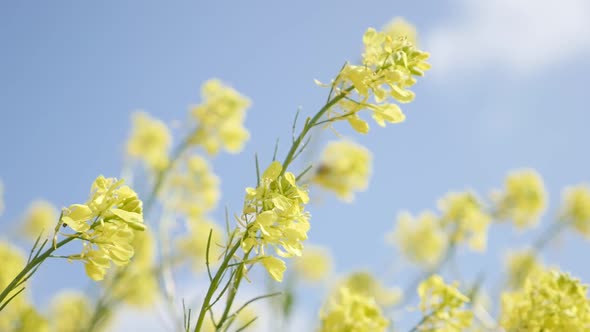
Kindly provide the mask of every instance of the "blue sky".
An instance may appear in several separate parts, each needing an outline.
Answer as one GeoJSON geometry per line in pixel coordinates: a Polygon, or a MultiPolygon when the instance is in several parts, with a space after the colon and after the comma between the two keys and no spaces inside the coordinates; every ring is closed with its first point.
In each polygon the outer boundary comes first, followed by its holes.
{"type": "MultiPolygon", "coordinates": [[[[361,37],[368,26],[380,27],[396,16],[402,16],[417,25],[422,48],[432,53],[433,70],[416,85],[417,101],[404,106],[407,122],[382,128],[376,127],[364,138],[341,126],[342,133],[367,146],[374,154],[374,175],[368,192],[358,194],[354,203],[346,206],[328,194],[315,191],[310,241],[332,248],[338,273],[365,267],[387,276],[389,285],[408,278],[412,271],[403,269],[392,277],[383,266],[394,263],[395,251],[383,242],[384,233],[392,229],[396,214],[404,209],[414,212],[433,207],[446,191],[472,188],[484,195],[491,189],[500,187],[507,171],[525,167],[537,168],[545,179],[551,204],[543,223],[549,223],[557,208],[562,187],[590,181],[590,167],[587,95],[590,73],[590,5],[583,0],[569,0],[558,3],[528,0],[483,2],[447,1],[283,2],[205,2],[109,1],[1,2],[0,9],[0,178],[4,184],[6,211],[0,218],[0,237],[10,238],[11,228],[32,199],[45,198],[60,207],[85,200],[91,181],[99,174],[119,176],[131,112],[140,108],[169,123],[186,121],[188,105],[198,103],[200,84],[212,76],[224,80],[253,100],[246,122],[252,137],[242,154],[217,156],[213,165],[222,179],[222,205],[240,208],[244,188],[254,183],[253,153],[269,160],[277,136],[286,142],[295,111],[300,106],[304,115],[312,114],[323,104],[327,91],[314,85],[313,78],[329,82],[345,60],[356,61],[361,53],[361,37]]],[[[464,274],[472,275],[489,266],[500,266],[504,246],[522,248],[532,237],[500,225],[490,232],[490,252],[484,255],[462,254],[464,274]]],[[[81,264],[44,265],[33,284],[36,301],[44,304],[53,290],[68,287],[87,287],[81,264]]],[[[589,243],[578,236],[570,234],[544,258],[590,283],[590,268],[580,263],[589,243]]],[[[328,131],[321,140],[336,139],[328,131]]],[[[281,156],[289,146],[281,144],[281,156]]]]}

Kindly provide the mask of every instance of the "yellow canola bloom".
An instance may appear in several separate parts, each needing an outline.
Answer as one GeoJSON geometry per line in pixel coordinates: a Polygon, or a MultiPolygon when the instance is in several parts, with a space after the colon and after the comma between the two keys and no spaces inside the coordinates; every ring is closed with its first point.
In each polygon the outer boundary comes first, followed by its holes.
{"type": "Polygon", "coordinates": [[[198,155],[194,155],[184,160],[173,169],[169,176],[164,189],[162,201],[167,208],[174,211],[180,211],[190,218],[199,218],[204,214],[216,208],[221,195],[220,184],[220,180],[206,159],[198,155]]]}
{"type": "Polygon", "coordinates": [[[52,299],[50,307],[50,312],[52,330],[62,332],[79,332],[81,328],[89,325],[93,309],[88,298],[82,293],[75,291],[62,291],[52,299]]]}
{"type": "Polygon", "coordinates": [[[94,280],[102,280],[112,261],[117,266],[126,265],[134,254],[132,243],[135,232],[144,230],[145,226],[143,222],[142,204],[137,195],[130,187],[122,185],[123,180],[117,181],[116,179],[99,176],[92,185],[90,199],[84,204],[74,204],[63,210],[62,223],[78,233],[75,234],[84,241],[82,254],[69,257],[73,259],[84,260],[87,275],[94,280]]]}
{"type": "MultiPolygon", "coordinates": [[[[0,260],[1,264],[0,275],[0,290],[4,290],[21,271],[25,266],[26,262],[24,254],[14,246],[4,241],[0,241],[0,260]]],[[[27,307],[26,301],[26,297],[21,293],[14,298],[0,313],[0,331],[10,331],[14,328],[15,320],[27,307]]],[[[8,298],[12,297],[19,289],[11,292],[7,297],[8,298]]]]}
{"type": "Polygon", "coordinates": [[[410,23],[402,17],[395,17],[388,23],[382,28],[383,32],[395,40],[396,39],[405,38],[413,45],[417,47],[418,45],[418,41],[417,39],[418,35],[415,26],[410,23]]]}
{"type": "Polygon", "coordinates": [[[254,250],[262,261],[263,265],[275,280],[281,281],[285,263],[280,264],[281,260],[277,258],[266,258],[268,253],[268,247],[274,248],[276,254],[283,257],[301,256],[303,247],[302,242],[307,239],[307,233],[310,227],[309,220],[309,214],[304,209],[309,200],[306,188],[298,186],[294,174],[290,172],[282,173],[282,165],[275,160],[261,176],[260,182],[256,188],[247,188],[244,207],[241,218],[241,222],[244,228],[242,236],[242,247],[244,251],[254,250]]]}
{"type": "MultiPolygon", "coordinates": [[[[402,291],[398,288],[387,288],[369,272],[359,271],[350,274],[338,283],[336,289],[346,288],[351,292],[360,294],[367,297],[372,298],[381,306],[385,307],[392,306],[400,302],[403,296],[402,291]]],[[[338,296],[337,290],[332,296],[338,296]]]]}
{"type": "Polygon", "coordinates": [[[40,235],[43,237],[50,234],[58,220],[58,214],[56,208],[49,202],[42,200],[31,202],[23,218],[23,226],[22,230],[25,235],[30,238],[35,239],[40,235]]]}
{"type": "Polygon", "coordinates": [[[222,148],[231,153],[236,153],[241,151],[245,143],[249,138],[249,131],[244,127],[245,115],[247,110],[251,104],[250,100],[231,87],[224,85],[219,79],[210,79],[203,84],[201,91],[203,102],[191,108],[191,116],[197,121],[197,128],[192,138],[192,143],[202,146],[209,155],[216,155],[222,148]]]}
{"type": "Polygon", "coordinates": [[[323,151],[319,166],[313,179],[313,181],[324,188],[334,191],[341,199],[349,202],[353,200],[354,196],[354,192],[363,191],[367,189],[372,167],[372,156],[368,149],[358,144],[344,140],[338,141],[330,142],[323,151]]]}
{"type": "Polygon", "coordinates": [[[513,289],[518,289],[522,287],[529,276],[543,270],[543,266],[533,251],[529,250],[522,251],[514,252],[508,256],[506,263],[507,271],[508,285],[513,289]]]}
{"type": "Polygon", "coordinates": [[[456,284],[450,285],[446,284],[440,275],[433,275],[418,286],[418,293],[420,298],[420,302],[419,306],[425,318],[418,328],[419,331],[455,332],[461,332],[468,328],[472,325],[473,313],[463,308],[470,300],[458,290],[456,284]]]}
{"type": "Polygon", "coordinates": [[[32,306],[28,306],[18,314],[18,317],[13,321],[14,325],[12,329],[7,331],[14,332],[29,332],[33,331],[38,332],[50,332],[50,325],[48,319],[40,313],[32,306]]]}
{"type": "Polygon", "coordinates": [[[346,287],[339,288],[339,295],[331,300],[326,307],[320,311],[320,316],[321,322],[318,332],[339,332],[343,331],[352,332],[363,332],[372,331],[376,332],[385,331],[389,325],[389,321],[384,316],[380,308],[373,298],[359,293],[352,292],[346,287]]]}
{"type": "Polygon", "coordinates": [[[493,198],[496,203],[496,212],[499,218],[504,219],[511,219],[518,228],[523,228],[537,225],[546,207],[546,191],[541,177],[535,170],[521,170],[510,173],[505,180],[505,187],[503,191],[494,193],[493,198]]]}
{"type": "Polygon", "coordinates": [[[561,212],[562,221],[571,222],[576,230],[586,237],[590,237],[590,188],[586,185],[579,185],[566,188],[563,193],[561,212]]]}
{"type": "Polygon", "coordinates": [[[185,257],[189,258],[193,270],[200,273],[206,269],[206,260],[207,246],[209,234],[211,231],[211,236],[209,254],[209,263],[213,265],[217,263],[219,257],[222,251],[221,245],[223,244],[224,238],[222,229],[214,222],[206,220],[198,220],[189,224],[189,230],[187,234],[178,239],[177,243],[179,252],[185,257]]]}
{"type": "Polygon", "coordinates": [[[327,278],[333,270],[333,264],[331,255],[328,249],[320,246],[306,245],[303,251],[302,256],[294,258],[294,268],[297,274],[303,279],[310,282],[318,282],[327,278]]]}
{"type": "Polygon", "coordinates": [[[132,116],[133,125],[131,133],[127,143],[127,154],[131,157],[143,161],[150,169],[158,171],[165,169],[169,163],[169,157],[168,155],[172,140],[170,132],[167,126],[161,121],[152,117],[144,112],[135,112],[132,116]]]}
{"type": "Polygon", "coordinates": [[[406,212],[402,212],[398,217],[396,226],[394,232],[389,235],[390,241],[397,246],[404,255],[411,261],[418,264],[430,266],[437,263],[445,251],[448,244],[447,237],[441,228],[440,220],[433,212],[427,211],[415,217],[406,212]]]}
{"type": "Polygon", "coordinates": [[[500,324],[507,332],[534,331],[562,331],[581,332],[590,330],[590,302],[587,296],[587,286],[582,284],[576,279],[565,273],[554,270],[542,270],[528,276],[523,289],[513,292],[507,292],[502,295],[502,307],[500,324]]]}
{"type": "Polygon", "coordinates": [[[335,92],[346,96],[337,103],[337,108],[328,112],[328,117],[334,121],[338,119],[346,119],[354,130],[363,134],[369,132],[369,125],[357,114],[362,110],[368,110],[379,126],[383,127],[388,123],[398,123],[404,121],[405,117],[400,108],[395,102],[402,103],[410,103],[416,95],[409,88],[417,82],[415,77],[424,76],[425,71],[431,68],[426,61],[429,57],[428,53],[418,50],[405,36],[394,38],[386,33],[369,28],[364,35],[363,40],[365,48],[363,55],[363,63],[359,65],[346,64],[343,68],[334,82],[330,86],[334,88],[335,92]]]}
{"type": "Polygon", "coordinates": [[[491,218],[484,210],[483,205],[474,193],[470,192],[452,192],[445,195],[438,203],[439,208],[442,212],[441,222],[444,228],[448,229],[451,235],[450,244],[456,244],[466,242],[473,250],[480,251],[484,251],[487,245],[487,233],[491,218]]]}

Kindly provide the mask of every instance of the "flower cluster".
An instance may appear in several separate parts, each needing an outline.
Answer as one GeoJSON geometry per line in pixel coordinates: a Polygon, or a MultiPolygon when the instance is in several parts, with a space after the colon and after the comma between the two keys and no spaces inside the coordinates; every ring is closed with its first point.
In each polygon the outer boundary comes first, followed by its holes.
{"type": "Polygon", "coordinates": [[[343,331],[358,332],[373,331],[377,332],[386,330],[389,325],[389,323],[382,313],[380,308],[373,298],[357,293],[351,292],[348,288],[344,287],[339,289],[339,296],[333,299],[320,313],[321,324],[318,332],[338,332],[343,331]]]}
{"type": "Polygon", "coordinates": [[[89,325],[92,312],[90,301],[84,294],[74,291],[63,291],[55,297],[52,300],[50,308],[50,316],[55,318],[51,320],[52,330],[54,331],[67,332],[77,332],[89,325]]]}
{"type": "Polygon", "coordinates": [[[310,245],[306,245],[301,256],[294,259],[294,270],[301,278],[310,282],[317,282],[327,278],[332,271],[333,267],[332,259],[328,249],[323,247],[310,245]]]}
{"type": "Polygon", "coordinates": [[[416,76],[421,76],[431,67],[426,61],[429,57],[428,53],[418,50],[401,31],[397,38],[392,37],[392,31],[382,32],[369,28],[364,35],[363,40],[365,48],[362,65],[345,64],[332,86],[339,93],[344,94],[344,98],[338,102],[337,109],[328,113],[328,118],[345,118],[355,131],[366,134],[369,130],[369,125],[357,114],[362,110],[369,110],[374,120],[381,126],[385,126],[387,122],[396,123],[403,121],[405,116],[397,104],[392,103],[392,99],[402,104],[413,101],[415,94],[409,88],[416,83],[416,76]]]}
{"type": "Polygon", "coordinates": [[[275,160],[263,174],[257,187],[246,189],[245,203],[241,220],[244,231],[242,235],[242,247],[245,252],[253,249],[257,252],[262,263],[275,280],[281,281],[286,264],[281,260],[272,256],[267,256],[267,247],[273,247],[278,256],[284,257],[301,256],[303,247],[302,243],[307,237],[307,233],[310,227],[309,220],[309,213],[305,212],[304,208],[309,199],[306,189],[298,186],[294,174],[289,172],[283,173],[282,165],[275,160]]]}
{"type": "Polygon", "coordinates": [[[393,288],[389,288],[383,285],[381,281],[375,278],[370,272],[362,271],[358,271],[350,274],[336,284],[336,292],[333,292],[332,296],[338,296],[338,289],[345,288],[349,290],[350,292],[360,294],[360,295],[374,299],[378,305],[385,307],[396,305],[402,300],[403,295],[401,289],[395,287],[393,288]]]}
{"type": "Polygon", "coordinates": [[[590,302],[587,296],[587,286],[580,284],[579,280],[573,278],[567,274],[552,270],[543,270],[529,276],[522,290],[503,294],[502,303],[501,325],[507,332],[518,331],[590,331],[590,302]]]}
{"type": "Polygon", "coordinates": [[[150,169],[158,171],[162,170],[169,165],[169,151],[171,143],[171,135],[167,126],[162,121],[153,118],[145,112],[135,112],[132,117],[133,125],[130,137],[127,142],[127,153],[131,158],[138,159],[145,163],[150,169]]]}
{"type": "MultiPolygon", "coordinates": [[[[6,242],[0,241],[0,262],[2,262],[2,266],[0,274],[0,290],[5,289],[8,285],[17,275],[25,265],[25,258],[19,250],[6,242]]],[[[16,296],[6,308],[5,307],[0,315],[0,331],[10,331],[14,323],[13,320],[24,308],[26,304],[24,296],[16,296]]],[[[17,293],[14,291],[9,294],[9,297],[17,293]]]]}
{"type": "Polygon", "coordinates": [[[132,243],[135,231],[141,231],[145,229],[142,212],[142,204],[137,195],[130,187],[122,185],[123,180],[117,181],[116,179],[99,176],[92,185],[90,198],[86,204],[75,204],[63,210],[63,215],[60,222],[75,231],[75,234],[66,234],[66,236],[73,236],[84,240],[84,248],[80,255],[69,256],[73,259],[84,260],[86,272],[92,280],[102,280],[111,262],[119,266],[126,265],[134,254],[132,243]]]}
{"type": "Polygon", "coordinates": [[[413,46],[418,46],[418,38],[416,28],[402,17],[395,17],[388,23],[382,28],[383,32],[389,36],[394,40],[402,38],[406,38],[413,46]]]}
{"type": "Polygon", "coordinates": [[[42,200],[31,202],[23,218],[23,226],[22,231],[27,237],[35,239],[40,235],[44,236],[48,235],[58,219],[58,214],[56,208],[49,202],[42,200]]]}
{"type": "Polygon", "coordinates": [[[371,172],[371,166],[372,160],[370,152],[363,146],[347,141],[335,141],[328,144],[322,154],[319,166],[313,178],[314,182],[325,188],[333,191],[342,199],[349,201],[353,199],[355,191],[361,191],[366,190],[371,172]]]}
{"type": "Polygon", "coordinates": [[[532,274],[534,274],[542,270],[543,266],[533,251],[525,250],[524,251],[514,252],[509,255],[506,263],[508,284],[511,288],[516,289],[523,287],[526,279],[532,274]]]}
{"type": "Polygon", "coordinates": [[[522,170],[510,173],[505,180],[505,189],[501,192],[494,192],[492,196],[496,203],[496,212],[498,219],[511,219],[518,228],[523,228],[536,225],[545,209],[546,203],[546,194],[542,179],[536,171],[532,170],[522,170]]]}
{"type": "Polygon", "coordinates": [[[420,309],[425,317],[418,328],[421,331],[437,331],[460,332],[471,326],[473,318],[473,313],[463,308],[465,304],[470,300],[458,290],[456,285],[451,285],[445,284],[444,280],[438,275],[434,275],[421,283],[418,288],[418,293],[420,297],[420,309]]]}
{"type": "Polygon", "coordinates": [[[418,264],[427,265],[432,265],[438,263],[448,244],[448,240],[446,235],[441,228],[439,218],[432,212],[427,211],[422,213],[415,218],[407,212],[402,213],[398,216],[396,227],[393,233],[389,236],[392,243],[396,244],[403,253],[409,260],[418,264]]]}
{"type": "Polygon", "coordinates": [[[586,237],[590,237],[590,187],[583,185],[577,185],[579,186],[569,187],[564,190],[561,216],[564,221],[572,223],[575,229],[586,237]]]}
{"type": "Polygon", "coordinates": [[[211,79],[204,83],[201,90],[203,102],[191,108],[191,113],[193,118],[198,122],[198,126],[191,139],[191,143],[200,145],[211,155],[216,155],[221,148],[233,153],[239,152],[249,137],[249,133],[243,124],[245,117],[246,110],[250,107],[251,101],[245,97],[231,87],[226,86],[220,81],[216,79],[211,79]]]}
{"type": "Polygon", "coordinates": [[[451,235],[450,239],[451,243],[460,243],[466,241],[473,250],[482,251],[486,248],[487,242],[487,233],[488,227],[491,221],[491,217],[484,211],[483,205],[474,193],[470,192],[450,192],[438,202],[439,208],[442,212],[441,222],[443,226],[448,229],[451,235]]]}

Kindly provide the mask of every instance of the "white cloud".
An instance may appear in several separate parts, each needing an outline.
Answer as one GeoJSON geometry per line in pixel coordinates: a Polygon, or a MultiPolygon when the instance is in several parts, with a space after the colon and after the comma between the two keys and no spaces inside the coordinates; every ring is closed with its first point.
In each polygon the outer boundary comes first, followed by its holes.
{"type": "Polygon", "coordinates": [[[590,0],[566,0],[556,1],[534,0],[454,0],[453,5],[456,16],[445,25],[436,29],[426,37],[426,48],[432,55],[433,71],[447,75],[451,72],[463,72],[490,68],[522,74],[542,69],[547,66],[585,54],[590,54],[590,0]]]}

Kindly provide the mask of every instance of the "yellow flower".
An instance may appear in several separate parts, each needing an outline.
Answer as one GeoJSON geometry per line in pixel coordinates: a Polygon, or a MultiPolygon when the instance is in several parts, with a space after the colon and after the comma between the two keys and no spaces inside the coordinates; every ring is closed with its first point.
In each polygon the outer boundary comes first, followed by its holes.
{"type": "Polygon", "coordinates": [[[284,272],[286,269],[286,265],[284,261],[273,256],[264,256],[260,257],[260,261],[264,267],[268,272],[272,278],[279,282],[282,282],[284,272]]]}
{"type": "MultiPolygon", "coordinates": [[[[387,288],[369,272],[360,271],[352,273],[342,280],[336,285],[337,289],[343,288],[347,288],[350,292],[360,294],[363,296],[374,299],[379,305],[385,307],[392,306],[400,302],[403,296],[402,291],[398,288],[387,288]]],[[[337,292],[332,296],[338,296],[337,292]]]]}
{"type": "Polygon", "coordinates": [[[382,313],[380,308],[373,298],[359,293],[352,292],[346,287],[339,288],[339,296],[333,298],[326,307],[321,310],[320,314],[321,324],[318,332],[336,332],[347,331],[349,332],[386,331],[389,323],[382,313]]]}
{"type": "Polygon", "coordinates": [[[382,29],[384,33],[391,37],[394,40],[402,38],[406,38],[413,46],[418,46],[417,37],[417,32],[415,26],[410,23],[401,17],[395,17],[382,29]]]}
{"type": "Polygon", "coordinates": [[[16,320],[14,321],[15,325],[11,331],[16,332],[28,332],[32,331],[39,332],[50,332],[50,327],[47,318],[42,315],[32,306],[28,306],[27,308],[20,312],[16,320]]]}
{"type": "Polygon", "coordinates": [[[505,188],[503,192],[494,193],[493,197],[497,205],[496,212],[499,218],[512,220],[518,228],[523,228],[536,225],[545,209],[546,203],[546,194],[542,179],[538,173],[533,170],[521,170],[509,174],[506,179],[505,184],[505,188]]]}
{"type": "Polygon", "coordinates": [[[365,147],[349,141],[335,141],[328,144],[322,154],[320,164],[313,179],[313,181],[325,188],[333,191],[342,199],[348,201],[352,201],[355,191],[364,191],[368,187],[368,183],[371,171],[372,158],[370,153],[365,147]]]}
{"type": "Polygon", "coordinates": [[[418,264],[427,265],[432,265],[437,263],[446,249],[447,245],[447,238],[441,227],[439,218],[433,212],[425,211],[415,218],[411,214],[404,212],[399,215],[395,230],[389,237],[391,242],[399,247],[401,251],[409,260],[418,264]]]}
{"type": "Polygon", "coordinates": [[[40,200],[31,203],[23,219],[23,233],[34,240],[40,235],[43,237],[49,235],[51,231],[54,227],[58,220],[58,215],[57,211],[53,205],[46,201],[40,200]]]}
{"type": "Polygon", "coordinates": [[[506,263],[507,271],[508,283],[511,288],[516,289],[521,288],[524,284],[529,275],[537,273],[543,269],[543,265],[538,260],[534,252],[529,250],[523,250],[525,251],[514,252],[509,255],[506,263]]]}
{"type": "Polygon", "coordinates": [[[189,224],[189,229],[188,233],[177,241],[179,252],[190,259],[193,270],[197,272],[205,271],[206,267],[206,262],[207,244],[210,231],[211,231],[211,236],[209,254],[209,263],[213,265],[217,263],[219,257],[222,251],[221,245],[223,244],[223,231],[216,223],[206,220],[198,220],[189,224]]]}
{"type": "Polygon", "coordinates": [[[507,292],[502,295],[502,308],[500,324],[507,332],[518,331],[586,331],[590,330],[590,302],[587,296],[587,286],[580,284],[579,280],[573,278],[567,274],[554,270],[542,270],[528,276],[523,289],[513,292],[507,292]]]}
{"type": "Polygon", "coordinates": [[[418,328],[419,331],[437,331],[460,332],[471,326],[473,317],[473,313],[463,308],[465,304],[470,300],[458,290],[456,284],[452,285],[445,284],[444,280],[438,275],[433,275],[419,285],[418,292],[420,299],[420,308],[425,318],[418,328]]]}
{"type": "Polygon", "coordinates": [[[491,221],[491,217],[485,212],[482,204],[474,193],[470,192],[457,193],[451,192],[444,196],[439,202],[439,208],[442,212],[441,220],[443,227],[448,228],[451,235],[450,243],[460,243],[466,241],[473,250],[481,251],[485,250],[487,242],[487,233],[488,227],[491,221]]]}
{"type": "Polygon", "coordinates": [[[216,155],[221,148],[231,153],[236,153],[242,150],[243,146],[249,137],[249,133],[243,125],[246,111],[252,102],[231,87],[225,85],[220,81],[216,79],[211,79],[204,83],[202,87],[202,104],[192,107],[191,112],[192,117],[197,121],[197,128],[192,138],[192,143],[200,145],[211,155],[216,155]]]}
{"type": "Polygon", "coordinates": [[[216,208],[221,195],[220,188],[220,179],[214,174],[210,164],[202,156],[194,155],[179,163],[171,172],[165,185],[162,202],[168,209],[181,212],[190,218],[199,218],[204,214],[216,208]]]}
{"type": "Polygon", "coordinates": [[[562,210],[561,214],[564,221],[573,223],[575,229],[586,237],[590,237],[590,188],[586,185],[575,186],[566,188],[563,193],[563,201],[561,209],[562,210]]]}
{"type": "Polygon", "coordinates": [[[144,112],[135,112],[132,117],[133,123],[132,131],[127,143],[127,152],[130,157],[142,160],[149,167],[154,170],[162,170],[168,166],[169,162],[168,152],[171,144],[171,135],[168,128],[163,122],[152,117],[144,112]]]}
{"type": "MultiPolygon", "coordinates": [[[[24,268],[26,261],[23,253],[12,245],[4,241],[0,241],[0,260],[1,264],[0,281],[0,290],[4,290],[21,271],[24,268]]],[[[11,331],[16,317],[24,310],[26,310],[26,297],[21,293],[14,298],[0,313],[0,331],[11,331]]],[[[8,298],[12,297],[19,289],[18,287],[16,290],[11,292],[7,297],[8,298]]]]}
{"type": "MultiPolygon", "coordinates": [[[[294,174],[290,172],[282,174],[282,165],[275,160],[269,167],[262,176],[257,188],[247,188],[243,212],[240,220],[244,228],[242,236],[242,247],[244,251],[254,250],[261,258],[267,256],[267,247],[272,247],[278,256],[285,257],[300,256],[303,248],[302,242],[307,239],[307,232],[310,228],[309,215],[304,209],[309,200],[306,189],[297,185],[294,174]]],[[[281,270],[274,260],[266,260],[267,264],[272,263],[273,270],[272,277],[280,282],[283,273],[277,274],[281,270]]]]}
{"type": "Polygon", "coordinates": [[[301,278],[310,282],[318,282],[327,278],[332,271],[333,267],[332,258],[327,248],[307,245],[303,251],[302,256],[294,258],[294,268],[296,272],[301,278]]]}
{"type": "Polygon", "coordinates": [[[113,178],[106,178],[99,176],[92,185],[90,199],[84,204],[75,204],[63,210],[62,223],[77,232],[65,236],[76,236],[83,240],[83,252],[79,255],[71,255],[71,259],[84,260],[87,275],[94,280],[102,280],[111,262],[119,266],[126,265],[134,254],[132,243],[135,231],[142,231],[146,228],[143,222],[142,203],[132,189],[113,178]]]}
{"type": "Polygon", "coordinates": [[[85,327],[89,324],[92,313],[92,308],[88,298],[82,293],[75,291],[63,291],[54,297],[51,303],[50,309],[52,320],[51,319],[52,330],[62,332],[77,332],[81,331],[81,327],[85,327]]]}
{"type": "Polygon", "coordinates": [[[428,53],[418,50],[406,36],[400,37],[393,37],[387,32],[380,32],[370,27],[364,35],[363,40],[365,48],[363,55],[363,63],[359,65],[346,64],[333,83],[329,85],[335,92],[335,96],[339,94],[344,96],[337,104],[335,109],[331,109],[326,115],[333,121],[346,119],[355,131],[362,133],[368,132],[370,126],[356,114],[363,110],[368,110],[378,125],[385,126],[387,122],[392,123],[398,123],[404,121],[405,117],[398,105],[393,102],[406,103],[413,101],[415,94],[408,88],[416,84],[416,76],[424,76],[424,72],[431,67],[426,61],[429,57],[428,53]]]}

